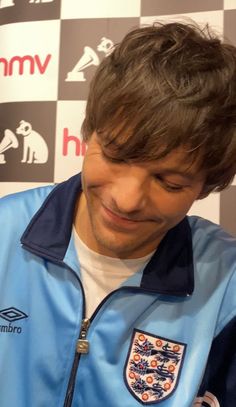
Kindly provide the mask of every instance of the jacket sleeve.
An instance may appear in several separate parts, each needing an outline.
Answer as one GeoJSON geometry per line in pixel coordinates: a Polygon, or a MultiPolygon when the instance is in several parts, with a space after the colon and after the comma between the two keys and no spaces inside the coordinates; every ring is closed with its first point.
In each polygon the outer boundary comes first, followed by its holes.
{"type": "Polygon", "coordinates": [[[222,330],[213,341],[206,368],[202,383],[198,393],[198,399],[202,400],[202,404],[197,404],[204,406],[217,406],[217,400],[220,407],[235,407],[236,403],[236,317],[234,317],[222,330]]]}

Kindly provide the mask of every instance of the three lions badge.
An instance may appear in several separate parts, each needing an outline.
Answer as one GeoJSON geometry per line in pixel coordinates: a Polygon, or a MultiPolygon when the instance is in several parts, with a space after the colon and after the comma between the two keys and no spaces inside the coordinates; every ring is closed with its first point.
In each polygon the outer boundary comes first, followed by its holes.
{"type": "Polygon", "coordinates": [[[166,338],[155,336],[143,331],[135,330],[134,331],[125,367],[126,384],[132,395],[141,403],[145,405],[158,403],[171,395],[175,389],[177,385],[186,349],[186,344],[178,342],[174,342],[166,338]]]}

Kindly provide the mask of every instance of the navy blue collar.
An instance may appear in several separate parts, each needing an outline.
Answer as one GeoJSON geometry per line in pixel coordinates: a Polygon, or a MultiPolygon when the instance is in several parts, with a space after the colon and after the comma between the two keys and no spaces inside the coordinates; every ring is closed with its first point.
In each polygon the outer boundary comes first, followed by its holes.
{"type": "MultiPolygon", "coordinates": [[[[24,233],[21,240],[23,246],[37,254],[45,257],[57,262],[63,261],[70,240],[76,202],[81,191],[81,176],[77,175],[56,186],[48,196],[41,207],[32,219],[24,233]]],[[[194,286],[193,256],[192,247],[192,239],[190,225],[186,216],[179,224],[170,230],[168,232],[159,245],[157,250],[154,254],[144,270],[140,286],[144,289],[155,291],[162,294],[184,296],[189,295],[193,292],[194,286]]]]}

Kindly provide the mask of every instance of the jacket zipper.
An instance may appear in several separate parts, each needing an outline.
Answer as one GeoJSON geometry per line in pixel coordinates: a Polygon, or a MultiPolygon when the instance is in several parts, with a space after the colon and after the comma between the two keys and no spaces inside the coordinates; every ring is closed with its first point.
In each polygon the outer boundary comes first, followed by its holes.
{"type": "Polygon", "coordinates": [[[73,399],[74,389],[75,385],[75,381],[79,363],[81,355],[82,354],[88,353],[89,349],[89,343],[86,338],[89,326],[91,321],[94,317],[102,304],[105,302],[106,298],[110,296],[111,293],[105,298],[103,300],[99,305],[93,314],[90,320],[85,317],[85,295],[84,291],[83,286],[80,279],[73,269],[67,265],[67,264],[60,260],[54,259],[50,257],[27,245],[27,246],[23,244],[22,247],[28,250],[28,251],[41,257],[47,258],[48,260],[64,267],[73,273],[73,274],[78,281],[81,289],[83,300],[82,299],[83,304],[82,319],[79,337],[77,341],[76,350],[71,371],[68,385],[64,402],[63,407],[71,407],[73,399]]]}
{"type": "Polygon", "coordinates": [[[89,352],[89,343],[87,339],[86,338],[88,330],[90,324],[90,320],[86,318],[82,320],[81,329],[79,338],[77,342],[76,350],[78,354],[85,354],[89,352]]]}
{"type": "Polygon", "coordinates": [[[81,354],[85,354],[89,352],[89,343],[87,339],[86,338],[88,329],[90,324],[90,320],[86,318],[84,318],[81,324],[81,328],[79,338],[77,341],[76,350],[70,377],[68,387],[64,404],[64,407],[71,407],[74,392],[75,382],[76,375],[80,358],[81,354]]]}
{"type": "MultiPolygon", "coordinates": [[[[115,290],[110,293],[103,299],[94,312],[90,319],[86,318],[82,319],[80,332],[79,337],[77,341],[75,355],[72,367],[69,381],[68,385],[65,399],[63,407],[71,407],[72,404],[75,385],[76,376],[78,369],[80,359],[81,355],[89,352],[89,342],[87,339],[88,330],[92,321],[102,306],[111,295],[120,290],[120,288],[115,290]]],[[[85,297],[83,287],[79,279],[83,295],[84,305],[85,303],[85,297]]],[[[121,287],[124,288],[132,288],[130,287],[121,287]]]]}
{"type": "MultiPolygon", "coordinates": [[[[117,292],[117,291],[129,289],[135,289],[131,286],[124,286],[126,287],[121,287],[109,293],[100,303],[95,310],[90,319],[86,318],[82,319],[80,333],[76,346],[76,351],[75,355],[68,385],[65,399],[63,407],[71,407],[73,399],[76,377],[81,356],[81,355],[85,354],[89,352],[89,342],[87,338],[88,331],[91,323],[99,311],[100,309],[110,296],[117,292]]],[[[85,297],[83,287],[79,279],[83,294],[84,302],[85,305],[85,297]]],[[[138,287],[134,287],[138,290],[138,287]]],[[[70,268],[67,266],[66,264],[67,268],[70,268]]]]}

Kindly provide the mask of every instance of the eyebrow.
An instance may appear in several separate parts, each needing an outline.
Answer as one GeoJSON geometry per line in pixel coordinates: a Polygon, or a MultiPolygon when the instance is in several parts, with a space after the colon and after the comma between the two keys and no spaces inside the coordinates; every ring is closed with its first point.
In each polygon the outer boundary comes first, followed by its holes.
{"type": "Polygon", "coordinates": [[[192,181],[195,177],[196,179],[197,171],[196,169],[196,173],[192,171],[191,172],[186,170],[182,170],[175,168],[166,168],[161,169],[161,167],[157,172],[161,174],[162,175],[177,175],[182,176],[180,177],[187,179],[185,180],[192,181]]]}

